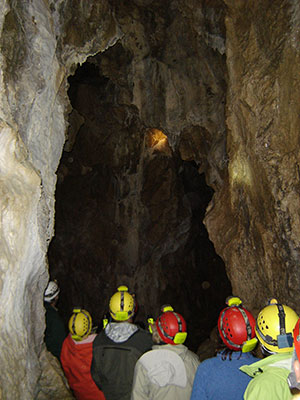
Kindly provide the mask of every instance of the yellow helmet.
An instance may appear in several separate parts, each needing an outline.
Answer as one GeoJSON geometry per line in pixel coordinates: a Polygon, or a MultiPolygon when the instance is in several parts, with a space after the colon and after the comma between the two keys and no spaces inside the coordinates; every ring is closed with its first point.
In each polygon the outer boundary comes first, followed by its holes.
{"type": "Polygon", "coordinates": [[[298,316],[293,309],[285,305],[279,304],[276,299],[272,299],[269,303],[269,305],[262,309],[256,320],[255,332],[257,337],[260,342],[268,351],[276,353],[282,353],[291,352],[293,348],[293,330],[299,317],[298,316]]]}
{"type": "Polygon", "coordinates": [[[77,341],[80,341],[87,337],[91,332],[92,328],[92,320],[91,316],[89,312],[83,309],[79,308],[75,308],[71,317],[68,324],[69,330],[72,338],[77,341]]]}
{"type": "Polygon", "coordinates": [[[109,310],[110,314],[114,320],[119,321],[125,321],[133,317],[135,308],[135,301],[133,296],[128,292],[128,288],[125,286],[120,286],[115,294],[111,297],[109,305],[109,310]]]}

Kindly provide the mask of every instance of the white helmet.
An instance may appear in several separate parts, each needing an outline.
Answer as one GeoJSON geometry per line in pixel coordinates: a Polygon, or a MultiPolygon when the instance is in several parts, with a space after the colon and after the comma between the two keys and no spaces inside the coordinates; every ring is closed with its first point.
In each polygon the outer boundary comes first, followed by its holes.
{"type": "Polygon", "coordinates": [[[48,285],[44,293],[44,301],[49,302],[50,302],[59,294],[60,290],[56,282],[57,281],[49,281],[48,285]]]}

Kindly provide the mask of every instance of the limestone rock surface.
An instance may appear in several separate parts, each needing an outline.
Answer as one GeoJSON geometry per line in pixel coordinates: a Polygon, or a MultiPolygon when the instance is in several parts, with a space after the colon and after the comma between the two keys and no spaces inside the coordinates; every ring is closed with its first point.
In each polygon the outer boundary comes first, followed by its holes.
{"type": "Polygon", "coordinates": [[[228,133],[227,137],[228,169],[228,180],[221,190],[215,194],[213,203],[206,217],[206,224],[217,251],[225,261],[234,293],[242,295],[250,309],[261,308],[270,297],[275,297],[293,307],[300,313],[299,302],[299,229],[300,225],[299,202],[299,97],[300,82],[299,77],[299,39],[300,11],[298,2],[264,2],[259,4],[254,1],[246,2],[225,1],[229,11],[226,20],[226,48],[228,72],[227,115],[228,133]]]}
{"type": "Polygon", "coordinates": [[[103,1],[97,8],[84,2],[77,2],[83,11],[81,23],[86,26],[85,34],[81,34],[81,40],[74,46],[64,13],[70,16],[74,10],[73,2],[8,1],[4,0],[0,6],[0,134],[1,148],[0,152],[1,228],[1,265],[0,350],[1,368],[0,385],[1,399],[72,398],[62,378],[55,379],[57,387],[46,396],[40,386],[43,370],[43,385],[53,376],[51,363],[45,360],[43,338],[45,325],[44,318],[43,294],[48,278],[47,249],[53,233],[54,219],[54,194],[56,182],[56,171],[61,156],[67,125],[66,116],[69,105],[67,94],[66,79],[77,62],[83,62],[87,55],[105,48],[115,41],[118,36],[112,15],[103,1]],[[101,30],[102,24],[111,28],[101,30]],[[95,17],[98,24],[92,22],[95,17]]]}

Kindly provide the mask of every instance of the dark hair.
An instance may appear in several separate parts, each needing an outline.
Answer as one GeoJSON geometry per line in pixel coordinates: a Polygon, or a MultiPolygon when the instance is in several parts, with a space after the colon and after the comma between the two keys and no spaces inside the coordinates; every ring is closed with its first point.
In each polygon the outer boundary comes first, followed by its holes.
{"type": "Polygon", "coordinates": [[[235,353],[240,353],[237,359],[240,359],[242,355],[242,351],[240,350],[235,350],[228,348],[226,344],[223,341],[218,330],[217,331],[218,343],[217,345],[216,354],[220,354],[221,355],[221,359],[224,361],[228,359],[231,361],[232,359],[232,354],[235,353]]]}
{"type": "Polygon", "coordinates": [[[228,358],[230,362],[232,359],[232,354],[235,353],[239,352],[239,355],[237,359],[240,359],[242,355],[242,351],[237,351],[230,349],[226,347],[226,348],[220,351],[219,350],[219,354],[221,354],[221,358],[224,362],[228,358]]]}

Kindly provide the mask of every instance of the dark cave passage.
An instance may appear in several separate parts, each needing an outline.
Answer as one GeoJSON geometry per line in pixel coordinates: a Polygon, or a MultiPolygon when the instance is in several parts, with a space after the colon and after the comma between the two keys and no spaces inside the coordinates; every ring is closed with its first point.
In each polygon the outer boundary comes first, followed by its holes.
{"type": "Polygon", "coordinates": [[[139,308],[136,320],[146,323],[148,316],[156,317],[162,304],[169,303],[187,319],[189,335],[186,344],[195,352],[200,343],[209,336],[227,296],[231,294],[231,286],[226,274],[223,260],[216,254],[203,222],[206,208],[213,195],[213,190],[205,183],[205,174],[199,174],[197,163],[193,161],[183,161],[177,152],[172,150],[167,142],[162,145],[149,144],[150,129],[140,121],[137,108],[118,102],[123,90],[104,75],[94,58],[78,68],[74,76],[69,78],[70,85],[69,94],[73,110],[70,116],[69,134],[58,171],[58,181],[56,191],[55,235],[50,245],[48,254],[51,279],[57,279],[61,288],[60,300],[58,306],[66,324],[74,306],[81,306],[90,311],[95,325],[101,326],[103,317],[107,312],[109,299],[120,284],[125,284],[137,297],[139,308]]]}

